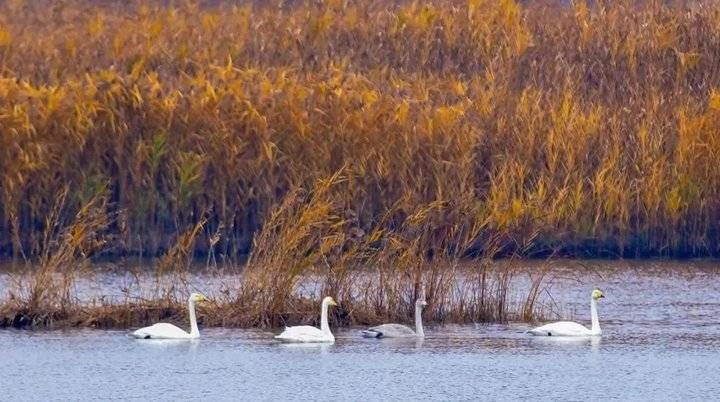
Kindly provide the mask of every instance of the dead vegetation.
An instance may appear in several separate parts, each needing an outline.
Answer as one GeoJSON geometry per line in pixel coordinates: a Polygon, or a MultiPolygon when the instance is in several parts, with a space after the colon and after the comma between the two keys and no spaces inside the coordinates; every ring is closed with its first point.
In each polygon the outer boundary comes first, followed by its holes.
{"type": "MultiPolygon", "coordinates": [[[[255,239],[253,250],[238,282],[225,282],[211,293],[213,301],[200,309],[202,324],[241,327],[276,327],[287,323],[316,321],[319,295],[333,295],[342,305],[333,312],[333,325],[368,324],[386,320],[404,320],[412,314],[414,302],[422,293],[429,302],[428,319],[434,322],[492,322],[535,318],[537,292],[543,280],[542,274],[532,278],[531,293],[523,302],[512,304],[509,295],[512,290],[511,279],[518,273],[512,259],[502,266],[492,265],[492,254],[471,262],[462,260],[469,248],[478,246],[474,240],[487,223],[476,220],[478,215],[468,214],[463,229],[442,221],[444,210],[451,206],[438,203],[422,206],[403,219],[402,225],[396,227],[389,215],[368,233],[361,233],[356,219],[344,217],[348,200],[337,199],[338,188],[352,184],[342,169],[309,190],[291,192],[273,213],[255,239]],[[447,242],[455,243],[453,254],[447,253],[447,242]]],[[[187,256],[192,244],[201,231],[202,221],[178,236],[176,243],[156,264],[154,292],[145,298],[127,297],[119,302],[109,302],[103,298],[83,302],[75,292],[74,282],[88,257],[103,246],[110,218],[106,214],[105,197],[91,200],[52,243],[54,250],[35,272],[18,282],[0,306],[0,326],[28,327],[62,327],[66,326],[121,327],[136,326],[159,320],[183,321],[185,317],[185,296],[191,292],[187,256]]]]}
{"type": "Polygon", "coordinates": [[[509,307],[508,291],[516,271],[492,269],[492,258],[562,254],[585,256],[720,256],[720,8],[716,2],[574,1],[569,6],[546,2],[484,1],[343,1],[231,4],[227,2],[61,2],[11,0],[0,4],[0,253],[40,264],[36,279],[4,304],[5,311],[35,311],[30,321],[51,322],[42,311],[76,311],[87,322],[130,324],[183,311],[174,291],[185,287],[189,260],[203,255],[212,266],[237,266],[238,257],[251,253],[242,283],[229,285],[203,313],[208,321],[224,325],[272,326],[316,315],[305,282],[310,276],[320,287],[313,290],[344,300],[334,319],[345,324],[405,317],[423,285],[431,302],[428,311],[435,321],[531,319],[545,272],[533,273],[534,284],[524,306],[509,307]],[[76,306],[71,281],[89,255],[97,251],[112,255],[161,257],[156,295],[132,308],[156,313],[121,314],[123,306],[76,306]],[[88,206],[107,215],[104,221],[83,208],[88,206]],[[94,313],[121,318],[92,321],[94,313]]]}
{"type": "MultiPolygon", "coordinates": [[[[544,254],[549,249],[582,256],[718,256],[720,165],[718,146],[720,11],[716,2],[574,2],[566,7],[542,1],[522,4],[511,1],[391,2],[337,1],[232,5],[228,3],[102,2],[60,3],[39,0],[2,2],[0,11],[0,250],[29,259],[41,253],[43,222],[60,188],[69,187],[65,219],[73,215],[97,186],[108,185],[112,210],[122,214],[114,227],[113,253],[161,256],[179,234],[206,216],[207,221],[191,253],[211,254],[227,261],[250,251],[254,234],[286,196],[297,189],[307,189],[344,166],[349,181],[346,210],[367,234],[385,216],[402,226],[402,216],[434,203],[472,210],[488,221],[477,242],[513,234],[502,253],[544,254]]],[[[455,225],[462,225],[462,212],[443,209],[455,225]]]]}

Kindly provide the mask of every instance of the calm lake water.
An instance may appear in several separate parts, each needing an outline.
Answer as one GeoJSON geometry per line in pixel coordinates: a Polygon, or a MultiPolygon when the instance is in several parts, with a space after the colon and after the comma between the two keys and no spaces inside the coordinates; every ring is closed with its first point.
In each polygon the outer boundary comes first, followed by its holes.
{"type": "Polygon", "coordinates": [[[526,324],[429,327],[425,341],[363,340],[355,328],[336,330],[337,342],[331,346],[276,344],[270,331],[205,328],[199,341],[142,341],[129,338],[129,331],[78,330],[68,331],[36,331],[0,330],[3,363],[0,367],[0,400],[76,400],[99,399],[136,400],[351,400],[372,401],[395,400],[517,400],[521,399],[560,400],[714,400],[720,393],[720,264],[715,262],[663,263],[602,263],[577,276],[556,275],[550,291],[558,306],[583,324],[589,324],[589,291],[599,285],[607,295],[598,308],[604,334],[601,339],[534,338],[523,334],[526,324]]]}

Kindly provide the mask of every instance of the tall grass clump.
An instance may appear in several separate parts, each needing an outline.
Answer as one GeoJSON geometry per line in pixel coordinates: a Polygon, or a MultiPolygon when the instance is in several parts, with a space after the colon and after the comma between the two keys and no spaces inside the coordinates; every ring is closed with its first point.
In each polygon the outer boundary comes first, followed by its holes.
{"type": "MultiPolygon", "coordinates": [[[[476,239],[487,224],[468,199],[435,201],[404,211],[398,204],[366,231],[348,205],[353,201],[347,196],[356,179],[344,167],[326,179],[319,180],[310,190],[297,189],[290,192],[264,225],[255,240],[252,252],[243,272],[243,281],[238,292],[223,300],[229,307],[225,318],[228,323],[241,322],[256,326],[278,326],[282,324],[316,319],[317,300],[323,295],[331,295],[342,302],[334,317],[338,324],[367,324],[389,319],[402,320],[412,315],[416,298],[423,297],[430,301],[429,313],[434,321],[471,322],[535,318],[537,311],[535,304],[537,289],[520,306],[511,304],[511,279],[518,273],[513,262],[501,267],[491,263],[492,258],[498,255],[507,240],[495,236],[479,245],[476,239]],[[487,251],[484,257],[466,263],[463,258],[477,247],[487,251]]],[[[532,285],[537,287],[542,280],[539,276],[532,285]]]]}
{"type": "MultiPolygon", "coordinates": [[[[180,234],[202,222],[187,256],[203,254],[223,261],[254,252],[253,265],[297,258],[294,264],[318,264],[316,248],[374,250],[378,230],[429,261],[465,253],[464,257],[491,255],[546,255],[550,249],[581,256],[720,256],[720,72],[720,7],[714,2],[611,1],[605,2],[428,1],[228,2],[57,2],[31,0],[0,3],[0,251],[27,260],[39,258],[45,249],[43,234],[57,194],[66,187],[69,195],[58,219],[66,221],[75,216],[98,186],[107,185],[108,212],[118,217],[110,228],[113,254],[165,255],[180,234]],[[254,236],[274,236],[285,242],[318,235],[304,256],[300,250],[253,251],[254,236]],[[313,221],[351,227],[358,239],[324,238],[313,221]],[[316,200],[314,187],[340,170],[347,183],[316,200]],[[278,207],[302,225],[283,234],[273,233],[278,207]],[[443,213],[417,229],[407,219],[425,210],[443,213]],[[482,225],[468,227],[467,214],[482,225]]],[[[279,306],[282,296],[263,295],[256,303],[279,306]]],[[[294,275],[289,274],[278,286],[291,286],[294,275]]]]}
{"type": "Polygon", "coordinates": [[[108,231],[113,218],[108,212],[107,196],[102,193],[96,194],[79,208],[75,216],[68,222],[63,222],[60,217],[66,204],[68,193],[66,187],[58,195],[45,223],[42,243],[43,247],[37,267],[27,275],[17,278],[15,287],[9,290],[9,297],[0,304],[0,321],[13,321],[2,323],[2,326],[11,325],[18,327],[29,325],[34,326],[53,326],[54,322],[71,319],[81,307],[75,287],[75,281],[80,275],[89,276],[89,258],[107,247],[108,239],[108,231]]]}

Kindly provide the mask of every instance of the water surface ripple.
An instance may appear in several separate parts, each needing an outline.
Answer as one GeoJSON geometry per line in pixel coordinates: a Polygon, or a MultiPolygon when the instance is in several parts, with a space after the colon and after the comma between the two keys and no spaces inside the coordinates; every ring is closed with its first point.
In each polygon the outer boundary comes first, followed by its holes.
{"type": "Polygon", "coordinates": [[[527,324],[429,326],[426,340],[382,341],[361,339],[356,328],[338,330],[335,345],[289,345],[273,342],[271,331],[206,328],[200,341],[140,341],[129,338],[128,331],[75,330],[65,331],[1,330],[0,337],[4,364],[0,365],[0,388],[3,400],[262,400],[375,401],[404,400],[702,400],[716,398],[720,391],[720,271],[715,263],[689,264],[682,266],[661,263],[621,267],[613,264],[571,280],[557,279],[551,287],[554,300],[579,321],[589,325],[589,288],[600,285],[607,295],[599,309],[604,336],[600,339],[533,338],[523,334],[527,324]]]}

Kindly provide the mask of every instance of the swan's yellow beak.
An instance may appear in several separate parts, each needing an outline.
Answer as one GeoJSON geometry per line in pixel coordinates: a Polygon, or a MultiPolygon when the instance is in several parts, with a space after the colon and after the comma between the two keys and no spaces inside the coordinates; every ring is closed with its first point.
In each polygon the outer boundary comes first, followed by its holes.
{"type": "Polygon", "coordinates": [[[202,294],[198,294],[195,301],[202,302],[209,300],[202,294]]]}
{"type": "Polygon", "coordinates": [[[333,300],[335,299],[330,299],[330,300],[328,304],[328,305],[333,306],[337,306],[338,304],[333,300]]]}

